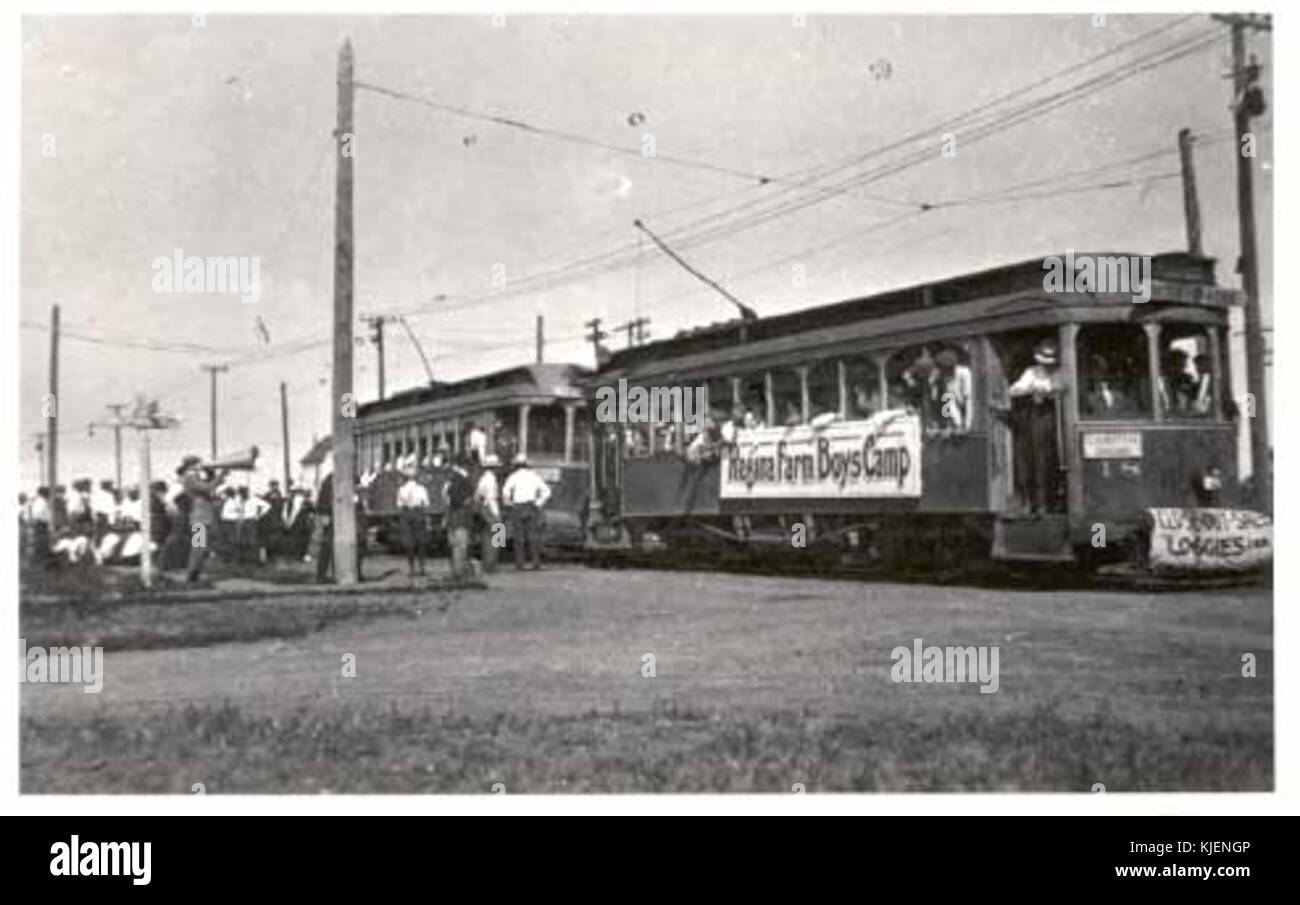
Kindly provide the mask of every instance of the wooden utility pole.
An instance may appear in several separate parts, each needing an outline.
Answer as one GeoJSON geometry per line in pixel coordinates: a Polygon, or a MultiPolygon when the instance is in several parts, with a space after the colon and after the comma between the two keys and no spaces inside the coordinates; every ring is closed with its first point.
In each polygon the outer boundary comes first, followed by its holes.
{"type": "Polygon", "coordinates": [[[1269,440],[1265,353],[1259,292],[1257,248],[1254,217],[1253,174],[1253,158],[1242,153],[1245,136],[1251,131],[1250,120],[1262,111],[1264,101],[1257,86],[1258,64],[1252,59],[1248,64],[1245,49],[1245,32],[1247,28],[1260,31],[1272,31],[1269,17],[1260,18],[1233,14],[1212,16],[1231,27],[1234,97],[1233,113],[1237,151],[1237,193],[1241,255],[1239,266],[1245,299],[1245,336],[1248,391],[1254,396],[1254,413],[1250,420],[1252,475],[1258,495],[1257,501],[1265,508],[1272,508],[1271,446],[1269,440]]]}
{"type": "Polygon", "coordinates": [[[1201,222],[1198,194],[1196,186],[1192,153],[1193,139],[1190,129],[1184,128],[1178,134],[1178,140],[1180,156],[1186,229],[1187,233],[1188,251],[1196,255],[1202,255],[1201,222]]]}
{"type": "Polygon", "coordinates": [[[286,384],[282,381],[280,385],[280,391],[282,431],[283,464],[284,472],[284,489],[287,494],[290,484],[290,446],[287,395],[286,384]]]}
{"type": "Polygon", "coordinates": [[[540,364],[544,359],[544,316],[539,313],[536,317],[536,362],[540,364]]]}
{"type": "Polygon", "coordinates": [[[51,489],[51,501],[54,497],[53,488],[58,484],[58,431],[57,427],[58,391],[59,340],[60,328],[60,306],[56,304],[52,307],[49,370],[49,395],[46,401],[46,450],[48,457],[47,475],[48,485],[51,489]]]}
{"type": "Polygon", "coordinates": [[[352,396],[353,344],[353,156],[356,150],[353,130],[354,68],[352,45],[345,39],[338,56],[337,83],[337,130],[335,136],[337,154],[335,247],[334,322],[334,347],[332,441],[334,461],[332,521],[333,525],[333,559],[336,583],[353,586],[357,582],[356,531],[353,418],[355,402],[352,396]]]}
{"type": "Polygon", "coordinates": [[[143,542],[140,558],[141,580],[144,587],[149,588],[152,584],[152,492],[150,488],[151,480],[150,445],[150,430],[146,427],[139,431],[141,439],[140,485],[141,489],[141,519],[143,542]]]}
{"type": "Polygon", "coordinates": [[[228,365],[203,365],[203,369],[210,372],[210,405],[211,459],[215,460],[218,455],[217,414],[217,375],[228,371],[228,365]]]}

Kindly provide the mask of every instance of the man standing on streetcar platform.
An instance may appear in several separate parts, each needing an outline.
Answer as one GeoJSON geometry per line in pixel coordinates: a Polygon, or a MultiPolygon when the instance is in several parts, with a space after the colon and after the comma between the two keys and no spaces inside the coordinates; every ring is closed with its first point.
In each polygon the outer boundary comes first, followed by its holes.
{"type": "Polygon", "coordinates": [[[1066,388],[1059,373],[1056,345],[1051,339],[1043,339],[1034,348],[1034,361],[1007,390],[1013,405],[1012,413],[1013,437],[1015,449],[1014,476],[1018,497],[1036,518],[1051,509],[1059,464],[1057,431],[1058,401],[1066,388]]]}

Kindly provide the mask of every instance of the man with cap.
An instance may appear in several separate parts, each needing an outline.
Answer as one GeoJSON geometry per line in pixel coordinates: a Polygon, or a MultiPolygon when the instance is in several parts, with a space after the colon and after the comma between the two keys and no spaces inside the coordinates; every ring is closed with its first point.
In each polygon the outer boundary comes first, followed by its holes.
{"type": "Polygon", "coordinates": [[[540,550],[544,523],[543,508],[549,500],[551,493],[549,486],[535,471],[528,467],[525,453],[519,452],[515,458],[516,468],[506,480],[502,493],[505,504],[510,507],[511,531],[515,545],[515,563],[517,569],[524,569],[525,547],[534,569],[540,569],[540,550]]]}
{"type": "Polygon", "coordinates": [[[1020,501],[1037,517],[1050,509],[1059,463],[1057,440],[1057,398],[1066,390],[1059,374],[1056,345],[1051,339],[1043,339],[1034,348],[1034,362],[1007,391],[1012,401],[1013,432],[1015,449],[1014,477],[1020,501]]]}
{"type": "Polygon", "coordinates": [[[404,481],[397,491],[396,503],[399,513],[399,530],[401,543],[407,559],[409,577],[416,577],[418,564],[418,575],[425,575],[424,551],[425,541],[425,519],[430,503],[427,490],[416,478],[418,470],[414,464],[409,464],[403,469],[404,481]]]}

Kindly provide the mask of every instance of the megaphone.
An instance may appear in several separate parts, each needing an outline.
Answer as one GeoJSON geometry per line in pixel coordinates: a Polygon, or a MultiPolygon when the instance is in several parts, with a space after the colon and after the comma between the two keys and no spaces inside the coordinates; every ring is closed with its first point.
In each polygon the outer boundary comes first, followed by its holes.
{"type": "Polygon", "coordinates": [[[252,470],[256,468],[256,462],[259,452],[257,446],[252,446],[247,449],[223,456],[209,462],[201,463],[204,468],[227,470],[252,470]]]}

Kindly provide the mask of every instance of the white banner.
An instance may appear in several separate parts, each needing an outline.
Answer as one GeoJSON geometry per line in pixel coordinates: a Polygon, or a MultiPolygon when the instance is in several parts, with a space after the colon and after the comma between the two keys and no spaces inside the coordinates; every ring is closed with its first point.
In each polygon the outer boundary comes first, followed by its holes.
{"type": "Polygon", "coordinates": [[[1272,520],[1268,515],[1242,510],[1211,508],[1152,508],[1147,510],[1146,519],[1150,529],[1149,561],[1151,568],[1157,571],[1238,571],[1253,569],[1267,565],[1272,559],[1272,520]]]}
{"type": "Polygon", "coordinates": [[[920,497],[921,491],[921,425],[919,416],[899,410],[882,412],[865,421],[837,422],[821,427],[805,425],[739,431],[734,448],[724,448],[721,465],[720,498],[725,499],[888,498],[920,497]]]}

